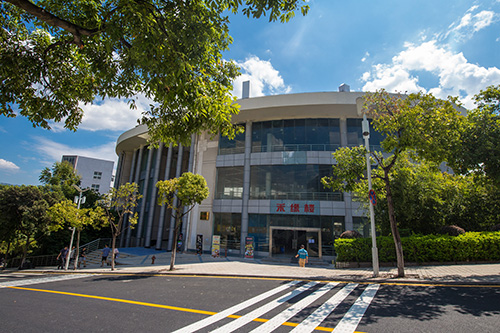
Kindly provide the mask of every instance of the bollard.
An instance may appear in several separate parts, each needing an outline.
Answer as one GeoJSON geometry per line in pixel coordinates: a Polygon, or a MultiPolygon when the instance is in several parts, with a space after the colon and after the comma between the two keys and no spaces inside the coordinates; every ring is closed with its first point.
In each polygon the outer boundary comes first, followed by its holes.
{"type": "Polygon", "coordinates": [[[153,255],[151,259],[152,261],[151,265],[152,264],[156,263],[155,262],[156,257],[153,255]]]}

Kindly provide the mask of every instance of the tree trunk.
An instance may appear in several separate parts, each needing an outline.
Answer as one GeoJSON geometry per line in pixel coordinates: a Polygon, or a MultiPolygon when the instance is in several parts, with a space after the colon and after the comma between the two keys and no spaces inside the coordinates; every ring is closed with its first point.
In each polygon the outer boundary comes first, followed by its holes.
{"type": "Polygon", "coordinates": [[[24,265],[27,255],[28,248],[30,241],[30,235],[27,235],[26,243],[24,247],[23,248],[23,254],[21,259],[20,266],[19,265],[18,269],[22,269],[24,265]]]}
{"type": "Polygon", "coordinates": [[[178,237],[178,233],[180,225],[182,214],[180,208],[182,207],[177,207],[176,212],[175,225],[173,239],[172,251],[170,265],[169,271],[173,271],[174,269],[175,260],[176,254],[178,237]]]}
{"type": "Polygon", "coordinates": [[[397,261],[398,277],[405,277],[404,266],[404,261],[403,250],[400,235],[398,230],[397,223],[394,211],[394,204],[392,198],[392,192],[390,186],[388,174],[386,172],[385,177],[385,181],[387,196],[387,200],[389,216],[391,229],[395,246],[397,261]]]}
{"type": "Polygon", "coordinates": [[[112,241],[111,258],[111,270],[113,271],[115,268],[115,254],[116,238],[116,234],[117,233],[113,232],[112,241]]]}

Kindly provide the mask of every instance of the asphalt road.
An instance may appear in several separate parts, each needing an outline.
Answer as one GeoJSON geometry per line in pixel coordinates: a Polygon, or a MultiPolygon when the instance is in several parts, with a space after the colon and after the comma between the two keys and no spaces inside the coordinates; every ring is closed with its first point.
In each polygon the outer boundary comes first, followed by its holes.
{"type": "Polygon", "coordinates": [[[274,279],[222,278],[166,276],[110,275],[41,275],[11,274],[0,275],[0,332],[161,332],[186,331],[251,332],[289,332],[293,330],[316,331],[357,332],[498,332],[500,325],[500,288],[486,287],[427,286],[343,283],[329,283],[318,281],[291,281],[274,279]]]}

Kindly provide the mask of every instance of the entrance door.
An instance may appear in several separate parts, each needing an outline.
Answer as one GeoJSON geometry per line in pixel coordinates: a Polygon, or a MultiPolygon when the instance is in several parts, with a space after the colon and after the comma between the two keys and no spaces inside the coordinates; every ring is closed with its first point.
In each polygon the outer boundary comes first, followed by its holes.
{"type": "Polygon", "coordinates": [[[297,252],[301,245],[304,245],[310,257],[322,257],[321,242],[321,232],[319,228],[304,228],[282,227],[270,227],[270,247],[269,256],[287,256],[296,255],[297,252]]]}

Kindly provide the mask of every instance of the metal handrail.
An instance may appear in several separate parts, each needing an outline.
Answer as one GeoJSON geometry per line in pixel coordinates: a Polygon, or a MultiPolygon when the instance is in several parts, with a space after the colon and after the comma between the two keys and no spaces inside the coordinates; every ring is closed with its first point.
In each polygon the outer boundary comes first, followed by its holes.
{"type": "MultiPolygon", "coordinates": [[[[28,263],[27,267],[33,268],[37,266],[55,266],[58,264],[57,259],[57,255],[42,255],[38,256],[34,256],[26,257],[25,263],[28,263]]],[[[85,244],[79,246],[79,251],[81,254],[81,250],[86,247],[87,249],[87,254],[97,250],[103,248],[105,244],[111,244],[111,238],[99,238],[95,240],[85,244]]],[[[21,263],[22,257],[16,257],[14,258],[10,258],[7,262],[7,267],[19,267],[21,263]]]]}

